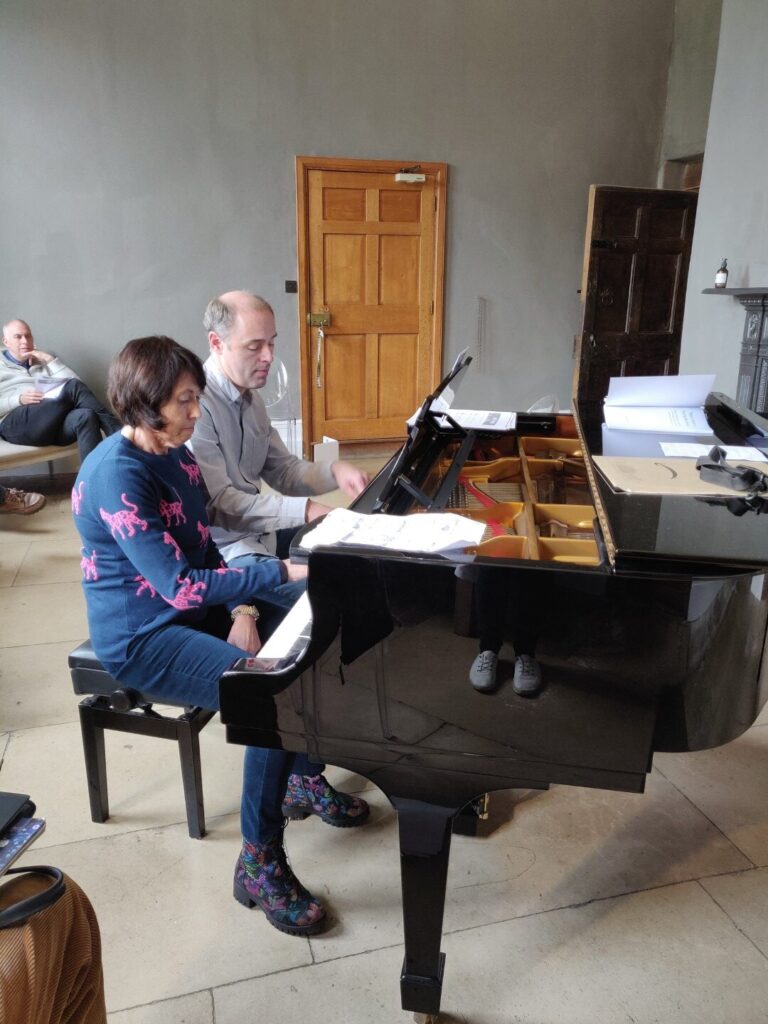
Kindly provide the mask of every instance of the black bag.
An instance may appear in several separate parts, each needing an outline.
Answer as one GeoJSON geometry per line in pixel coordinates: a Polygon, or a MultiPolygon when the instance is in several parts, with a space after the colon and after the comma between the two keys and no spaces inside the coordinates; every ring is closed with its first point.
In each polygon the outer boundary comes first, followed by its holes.
{"type": "MultiPolygon", "coordinates": [[[[65,883],[63,874],[59,869],[47,866],[30,866],[17,868],[8,868],[5,874],[34,873],[46,875],[54,879],[53,883],[45,890],[0,911],[0,929],[22,925],[30,918],[55,903],[65,891],[65,883]]],[[[27,795],[4,792],[0,792],[0,838],[20,819],[34,816],[36,806],[27,795]]]]}

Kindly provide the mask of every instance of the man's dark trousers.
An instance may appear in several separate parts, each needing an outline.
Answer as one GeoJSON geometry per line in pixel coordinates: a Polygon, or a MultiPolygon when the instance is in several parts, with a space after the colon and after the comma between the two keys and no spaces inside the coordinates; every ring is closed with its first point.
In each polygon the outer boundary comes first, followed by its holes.
{"type": "Polygon", "coordinates": [[[13,444],[41,446],[56,445],[66,446],[77,440],[81,462],[102,440],[102,433],[109,435],[120,429],[120,424],[82,381],[74,378],[67,382],[57,398],[45,399],[39,403],[19,406],[4,417],[0,422],[0,437],[13,444]]]}

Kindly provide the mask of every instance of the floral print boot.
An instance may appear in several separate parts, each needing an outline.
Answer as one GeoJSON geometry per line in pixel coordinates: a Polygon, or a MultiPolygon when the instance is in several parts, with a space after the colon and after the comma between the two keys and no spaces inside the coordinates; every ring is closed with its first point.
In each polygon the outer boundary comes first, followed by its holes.
{"type": "Polygon", "coordinates": [[[369,807],[365,800],[336,790],[328,782],[323,775],[309,776],[290,774],[281,812],[289,819],[303,819],[314,813],[325,822],[338,827],[351,827],[362,825],[369,817],[369,807]]]}
{"type": "Polygon", "coordinates": [[[288,863],[281,834],[264,842],[252,843],[245,841],[236,865],[234,881],[234,897],[249,909],[256,904],[263,910],[269,922],[278,929],[288,934],[301,936],[315,934],[321,929],[325,915],[322,905],[299,882],[288,863]]]}

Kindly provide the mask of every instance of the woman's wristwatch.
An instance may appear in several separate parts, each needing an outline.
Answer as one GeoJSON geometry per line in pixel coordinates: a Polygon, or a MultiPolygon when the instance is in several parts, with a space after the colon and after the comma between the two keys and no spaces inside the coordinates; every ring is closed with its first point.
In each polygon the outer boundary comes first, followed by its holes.
{"type": "Polygon", "coordinates": [[[253,605],[244,605],[239,605],[232,609],[230,613],[233,623],[237,617],[243,615],[247,615],[251,617],[256,621],[260,618],[260,614],[257,608],[253,605]]]}

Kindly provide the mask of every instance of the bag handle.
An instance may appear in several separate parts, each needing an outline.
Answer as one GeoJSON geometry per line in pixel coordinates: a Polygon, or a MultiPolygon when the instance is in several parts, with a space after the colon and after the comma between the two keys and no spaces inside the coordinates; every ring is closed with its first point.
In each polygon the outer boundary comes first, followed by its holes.
{"type": "Polygon", "coordinates": [[[54,883],[41,892],[26,898],[11,906],[0,911],[0,929],[18,926],[25,923],[31,917],[52,905],[64,894],[66,886],[63,874],[60,869],[48,866],[28,866],[30,867],[9,868],[5,874],[15,874],[31,872],[46,875],[54,879],[54,883]]]}

